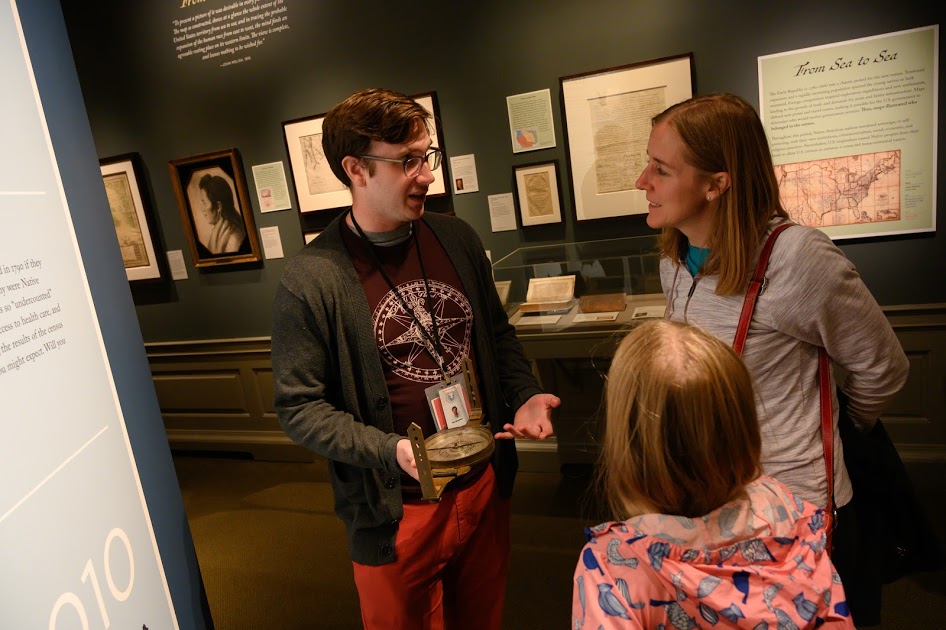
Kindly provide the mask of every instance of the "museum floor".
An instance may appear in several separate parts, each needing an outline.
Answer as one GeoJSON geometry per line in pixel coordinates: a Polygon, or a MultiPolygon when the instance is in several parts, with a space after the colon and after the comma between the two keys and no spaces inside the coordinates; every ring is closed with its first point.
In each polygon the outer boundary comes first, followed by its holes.
{"type": "MultiPolygon", "coordinates": [[[[222,455],[175,453],[174,460],[216,630],[361,628],[357,596],[347,555],[344,529],[332,511],[332,498],[323,463],[267,462],[222,455]]],[[[588,524],[588,467],[570,466],[561,473],[520,472],[513,500],[513,547],[503,627],[512,630],[569,627],[572,573],[583,541],[583,526],[588,524]]],[[[883,601],[883,629],[946,628],[946,571],[907,578],[884,588],[883,601]]],[[[907,466],[938,528],[946,535],[946,467],[940,464],[912,464],[907,466]]]]}

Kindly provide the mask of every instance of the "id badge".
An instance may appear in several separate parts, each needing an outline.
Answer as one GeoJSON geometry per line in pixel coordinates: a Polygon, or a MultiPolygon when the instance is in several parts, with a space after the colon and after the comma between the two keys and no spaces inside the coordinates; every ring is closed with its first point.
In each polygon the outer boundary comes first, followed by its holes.
{"type": "Polygon", "coordinates": [[[469,421],[470,407],[466,392],[465,377],[461,374],[448,381],[442,381],[424,390],[429,404],[434,424],[438,431],[463,426],[469,421]]]}

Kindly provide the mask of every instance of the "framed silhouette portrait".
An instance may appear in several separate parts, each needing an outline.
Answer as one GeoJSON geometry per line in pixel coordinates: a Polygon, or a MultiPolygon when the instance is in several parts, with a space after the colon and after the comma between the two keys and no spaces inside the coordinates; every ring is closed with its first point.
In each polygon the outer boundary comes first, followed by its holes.
{"type": "Polygon", "coordinates": [[[171,176],[194,265],[199,268],[261,261],[261,251],[240,157],[237,149],[228,149],[169,161],[171,176]]]}

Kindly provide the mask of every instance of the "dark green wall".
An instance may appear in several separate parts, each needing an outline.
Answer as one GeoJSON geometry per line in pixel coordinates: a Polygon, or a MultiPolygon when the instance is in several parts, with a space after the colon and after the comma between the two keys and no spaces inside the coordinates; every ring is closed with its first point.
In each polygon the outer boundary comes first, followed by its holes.
{"type": "MultiPolygon", "coordinates": [[[[534,0],[422,3],[286,0],[290,28],[252,52],[252,61],[223,68],[211,63],[177,59],[172,40],[172,21],[195,11],[232,4],[234,0],[207,0],[183,10],[181,0],[102,0],[93,6],[77,0],[61,0],[99,158],[136,151],[142,156],[163,250],[184,250],[189,280],[132,287],[145,341],[268,336],[270,303],[286,259],[265,261],[256,267],[203,271],[192,268],[167,166],[169,160],[230,147],[241,151],[258,227],[278,225],[287,256],[303,245],[297,209],[260,215],[253,188],[251,165],[281,160],[290,174],[281,122],[322,113],[353,91],[366,87],[389,87],[409,94],[437,92],[446,149],[450,155],[475,154],[481,192],[448,199],[445,205],[476,228],[495,260],[520,246],[651,233],[642,216],[580,223],[574,221],[559,98],[559,77],[691,52],[694,56],[695,94],[730,90],[758,106],[757,56],[940,23],[940,12],[930,3],[868,0],[845,3],[803,0],[773,5],[752,1],[706,3],[701,0],[546,2],[534,0]],[[565,222],[494,234],[490,230],[487,195],[512,192],[512,166],[559,159],[565,222]],[[551,88],[557,141],[555,149],[516,154],[511,153],[505,96],[551,88]]],[[[938,233],[839,242],[882,305],[946,303],[946,283],[927,280],[946,268],[944,177],[938,176],[938,233]]],[[[939,126],[938,163],[944,165],[943,125],[939,126]]]]}

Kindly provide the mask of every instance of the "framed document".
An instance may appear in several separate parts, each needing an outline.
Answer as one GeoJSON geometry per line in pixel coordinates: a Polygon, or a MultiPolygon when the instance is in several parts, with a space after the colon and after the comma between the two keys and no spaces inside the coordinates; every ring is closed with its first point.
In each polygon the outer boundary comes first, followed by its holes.
{"type": "Polygon", "coordinates": [[[692,53],[560,78],[564,114],[563,119],[576,216],[578,221],[647,213],[647,204],[644,192],[635,189],[635,182],[647,163],[646,149],[653,117],[671,105],[692,97],[692,53]]]}
{"type": "Polygon", "coordinates": [[[559,192],[557,167],[558,161],[550,161],[543,163],[514,167],[514,172],[521,222],[524,227],[528,226],[562,222],[559,192]]]}
{"type": "Polygon", "coordinates": [[[134,153],[107,158],[100,160],[100,166],[107,197],[118,239],[128,281],[157,280],[161,278],[161,266],[158,262],[156,240],[154,236],[154,217],[141,191],[142,171],[138,154],[134,153]]]}
{"type": "Polygon", "coordinates": [[[293,181],[298,211],[304,213],[347,206],[351,204],[351,195],[349,190],[333,173],[325,157],[322,147],[322,123],[326,113],[283,122],[284,138],[289,159],[291,177],[293,181]]]}
{"type": "MultiPolygon", "coordinates": [[[[322,125],[327,113],[290,120],[283,122],[284,137],[299,213],[305,213],[350,206],[352,201],[349,188],[337,178],[328,163],[322,147],[322,125]]],[[[432,145],[444,150],[443,137],[435,91],[410,96],[431,114],[430,124],[432,145]]],[[[444,159],[435,174],[435,180],[428,189],[428,197],[447,196],[447,159],[444,159]]]]}

